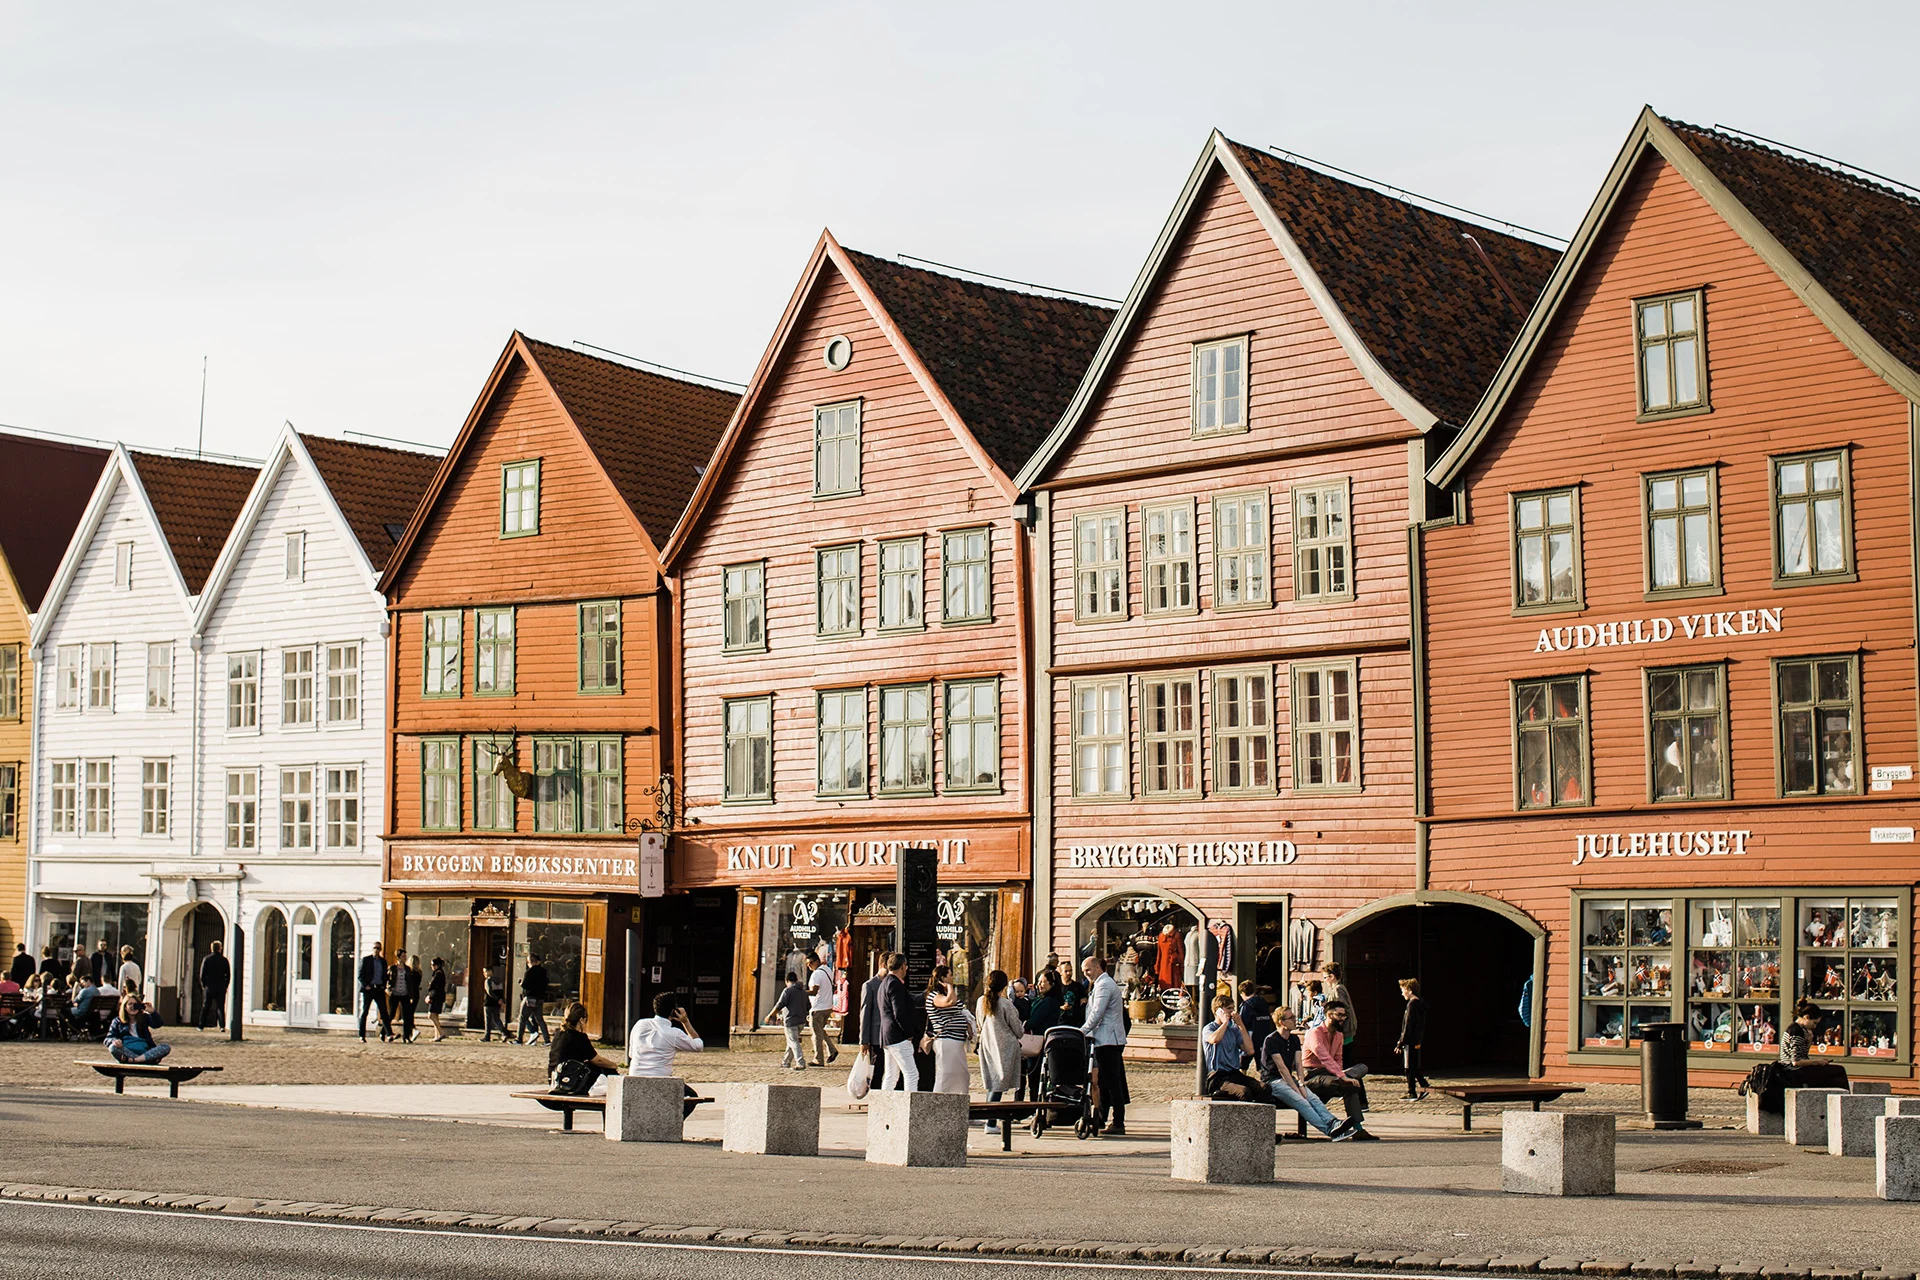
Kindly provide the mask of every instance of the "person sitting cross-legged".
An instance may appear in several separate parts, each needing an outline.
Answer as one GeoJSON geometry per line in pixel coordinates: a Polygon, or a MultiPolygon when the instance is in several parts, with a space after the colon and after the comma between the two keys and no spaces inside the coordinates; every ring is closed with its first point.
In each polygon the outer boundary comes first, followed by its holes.
{"type": "Polygon", "coordinates": [[[171,1046],[155,1041],[152,1022],[144,1002],[130,999],[123,1004],[121,1015],[110,1026],[105,1044],[110,1056],[122,1063],[149,1065],[158,1063],[170,1053],[171,1046]]]}

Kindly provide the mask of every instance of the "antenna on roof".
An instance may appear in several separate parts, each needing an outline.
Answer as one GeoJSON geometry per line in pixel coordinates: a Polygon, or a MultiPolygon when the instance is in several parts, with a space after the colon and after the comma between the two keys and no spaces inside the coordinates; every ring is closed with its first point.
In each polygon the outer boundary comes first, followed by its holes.
{"type": "Polygon", "coordinates": [[[574,340],[572,345],[613,356],[639,366],[732,389],[745,390],[746,384],[688,371],[647,360],[580,340],[574,340]]]}
{"type": "Polygon", "coordinates": [[[1069,298],[1084,299],[1119,306],[1122,300],[1089,293],[1052,287],[948,264],[905,253],[896,253],[896,258],[987,280],[1016,285],[1039,292],[1061,295],[1069,298]]]}
{"type": "Polygon", "coordinates": [[[204,457],[204,421],[206,402],[208,357],[203,354],[203,369],[202,392],[200,400],[199,421],[196,445],[196,457],[204,457]]]}
{"type": "Polygon", "coordinates": [[[1848,176],[1863,175],[1916,195],[1920,195],[1920,187],[1838,159],[1791,144],[1782,142],[1740,129],[1715,123],[1712,127],[1716,131],[1731,134],[1763,143],[1776,148],[1821,161],[1842,171],[1848,176]]]}
{"type": "Polygon", "coordinates": [[[1321,169],[1368,184],[1378,190],[1466,215],[1492,226],[1505,227],[1564,245],[1570,243],[1568,239],[1417,193],[1381,181],[1268,143],[1266,150],[1289,160],[1321,169]]]}

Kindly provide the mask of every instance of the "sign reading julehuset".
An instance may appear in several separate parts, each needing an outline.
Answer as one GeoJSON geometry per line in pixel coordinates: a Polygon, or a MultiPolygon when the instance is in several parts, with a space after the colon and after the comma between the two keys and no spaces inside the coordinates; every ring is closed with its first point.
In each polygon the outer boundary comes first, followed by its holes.
{"type": "Polygon", "coordinates": [[[1577,835],[1573,864],[1577,866],[1590,859],[1598,859],[1732,856],[1745,855],[1752,838],[1751,830],[1690,830],[1673,832],[1598,833],[1577,835]]]}

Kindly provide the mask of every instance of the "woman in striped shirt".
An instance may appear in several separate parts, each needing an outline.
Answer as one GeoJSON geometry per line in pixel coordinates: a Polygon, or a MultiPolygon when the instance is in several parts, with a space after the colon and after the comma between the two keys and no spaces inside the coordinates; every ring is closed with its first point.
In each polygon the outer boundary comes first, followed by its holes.
{"type": "Polygon", "coordinates": [[[935,968],[925,995],[928,1046],[935,1063],[934,1092],[968,1094],[970,1086],[966,1049],[971,1033],[971,1024],[959,991],[951,981],[950,966],[942,964],[935,968]]]}

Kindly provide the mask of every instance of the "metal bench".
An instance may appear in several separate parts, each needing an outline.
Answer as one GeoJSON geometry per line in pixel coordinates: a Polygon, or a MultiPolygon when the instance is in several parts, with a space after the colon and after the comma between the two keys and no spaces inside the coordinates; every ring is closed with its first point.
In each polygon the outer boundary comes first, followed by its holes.
{"type": "MultiPolygon", "coordinates": [[[[528,1091],[511,1093],[513,1098],[535,1101],[548,1109],[561,1112],[563,1119],[563,1131],[573,1132],[575,1112],[582,1110],[604,1114],[606,1107],[606,1097],[602,1095],[587,1095],[559,1094],[548,1091],[528,1091]]],[[[685,1100],[690,1104],[697,1105],[712,1103],[714,1099],[710,1097],[696,1096],[685,1100]]]]}
{"type": "Polygon", "coordinates": [[[1506,1083],[1450,1086],[1435,1086],[1433,1091],[1459,1100],[1462,1104],[1463,1132],[1471,1132],[1472,1110],[1477,1103],[1530,1102],[1533,1111],[1538,1112],[1543,1102],[1551,1102],[1565,1095],[1585,1092],[1584,1087],[1559,1085],[1506,1083]]]}
{"type": "Polygon", "coordinates": [[[78,1061],[74,1064],[89,1067],[100,1074],[115,1079],[115,1094],[123,1094],[125,1081],[129,1076],[142,1079],[165,1080],[169,1086],[169,1098],[178,1099],[180,1084],[194,1079],[204,1073],[223,1071],[222,1066],[151,1064],[138,1064],[90,1060],[78,1061]]]}

